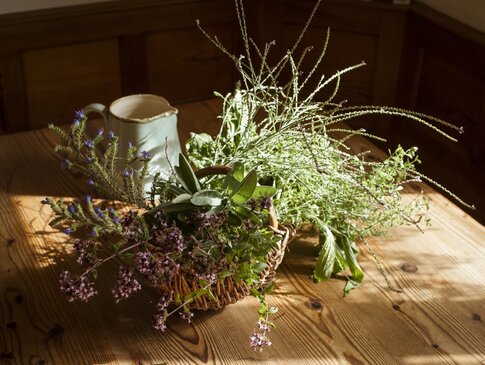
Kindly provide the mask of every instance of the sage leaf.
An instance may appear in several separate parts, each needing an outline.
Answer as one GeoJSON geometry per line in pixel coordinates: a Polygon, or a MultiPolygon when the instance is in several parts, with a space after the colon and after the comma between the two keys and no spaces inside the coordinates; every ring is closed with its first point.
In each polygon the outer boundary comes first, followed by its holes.
{"type": "Polygon", "coordinates": [[[320,232],[320,237],[319,237],[321,249],[317,260],[313,275],[316,280],[320,281],[329,279],[333,272],[336,258],[336,243],[335,238],[333,234],[327,225],[323,225],[323,232],[320,232]]]}
{"type": "Polygon", "coordinates": [[[261,224],[260,218],[249,209],[244,206],[240,205],[234,207],[234,210],[239,218],[242,219],[248,219],[252,222],[257,224],[261,224]]]}
{"type": "Polygon", "coordinates": [[[256,187],[257,183],[257,175],[255,170],[252,170],[241,182],[239,186],[236,190],[231,197],[231,199],[235,204],[240,205],[245,203],[249,199],[250,199],[256,187]]]}
{"type": "Polygon", "coordinates": [[[224,185],[223,188],[226,189],[226,193],[230,196],[234,194],[234,193],[238,188],[240,184],[240,182],[231,175],[227,175],[224,181],[224,185]]]}
{"type": "Polygon", "coordinates": [[[240,182],[244,179],[245,173],[245,169],[243,164],[239,162],[235,162],[233,168],[233,169],[230,175],[234,177],[234,179],[235,179],[240,182]]]}
{"type": "Polygon", "coordinates": [[[191,167],[189,163],[183,154],[179,154],[179,166],[174,167],[175,172],[179,181],[186,191],[193,194],[201,190],[200,184],[191,167]]]}
{"type": "Polygon", "coordinates": [[[270,186],[256,186],[256,187],[251,197],[251,198],[256,199],[262,198],[269,197],[273,196],[277,191],[278,189],[275,188],[270,186]]]}
{"type": "Polygon", "coordinates": [[[188,202],[191,200],[192,196],[191,194],[183,193],[175,197],[172,201],[172,203],[183,203],[188,202]]]}
{"type": "Polygon", "coordinates": [[[190,210],[194,209],[194,205],[190,203],[165,203],[167,204],[162,204],[160,205],[160,209],[162,209],[165,213],[182,212],[180,211],[190,210]]]}
{"type": "Polygon", "coordinates": [[[209,206],[213,207],[220,206],[222,202],[222,196],[218,191],[214,190],[203,190],[194,194],[190,200],[192,204],[196,205],[197,206],[209,206]]]}

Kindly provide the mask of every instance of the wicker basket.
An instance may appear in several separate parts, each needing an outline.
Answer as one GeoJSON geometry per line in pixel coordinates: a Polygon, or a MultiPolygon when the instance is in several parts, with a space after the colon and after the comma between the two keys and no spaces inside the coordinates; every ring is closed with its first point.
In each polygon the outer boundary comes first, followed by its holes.
{"type": "MultiPolygon", "coordinates": [[[[228,276],[212,285],[211,292],[215,298],[210,299],[207,295],[203,295],[195,299],[187,305],[190,309],[202,310],[215,309],[219,309],[228,304],[234,303],[250,294],[252,287],[248,286],[245,282],[241,280],[237,281],[233,276],[228,276]]],[[[276,270],[282,261],[287,246],[289,242],[295,235],[295,227],[279,225],[276,217],[276,213],[272,205],[269,212],[269,228],[273,233],[281,238],[267,256],[266,261],[267,267],[260,274],[260,281],[257,287],[264,287],[270,284],[274,279],[276,270]]],[[[197,280],[186,280],[185,276],[181,275],[176,275],[173,281],[168,285],[160,286],[159,289],[162,293],[172,292],[182,298],[191,293],[202,288],[199,284],[197,280]]],[[[195,171],[198,178],[216,174],[224,174],[230,171],[230,168],[226,166],[215,166],[195,171]]]]}

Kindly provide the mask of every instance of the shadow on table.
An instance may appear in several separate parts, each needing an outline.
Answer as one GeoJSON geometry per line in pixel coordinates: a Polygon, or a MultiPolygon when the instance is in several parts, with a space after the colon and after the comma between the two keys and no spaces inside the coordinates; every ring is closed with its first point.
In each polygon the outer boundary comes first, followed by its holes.
{"type": "MultiPolygon", "coordinates": [[[[440,255],[413,262],[419,269],[413,273],[399,272],[399,266],[388,268],[404,290],[403,295],[389,292],[367,254],[361,257],[367,276],[364,286],[342,299],[343,282],[337,280],[316,284],[310,280],[316,248],[311,231],[306,231],[292,243],[284,264],[279,271],[278,288],[269,298],[271,305],[278,305],[280,310],[276,317],[277,328],[270,333],[274,346],[261,353],[251,351],[248,339],[256,324],[258,303],[250,298],[221,310],[196,314],[195,322],[190,325],[176,317],[169,318],[167,331],[161,334],[152,328],[152,318],[157,300],[157,292],[148,288],[116,306],[110,294],[117,274],[117,265],[110,264],[101,270],[97,282],[98,295],[89,303],[68,303],[58,289],[58,276],[62,269],[77,269],[70,254],[70,247],[62,242],[61,236],[48,230],[43,217],[33,215],[28,223],[19,207],[0,236],[6,240],[3,247],[1,291],[4,295],[1,332],[3,337],[0,358],[14,363],[33,361],[56,364],[151,363],[155,364],[204,363],[215,361],[222,363],[319,363],[331,362],[373,363],[374,356],[409,363],[436,364],[444,359],[476,359],[483,353],[479,338],[483,331],[480,312],[483,308],[483,287],[478,283],[471,282],[451,284],[438,275],[430,276],[435,268],[423,266],[429,260],[443,260],[440,255]],[[464,297],[463,293],[478,293],[464,297]]],[[[398,261],[407,254],[396,249],[393,257],[398,261]]],[[[454,257],[454,264],[466,266],[470,263],[454,257]]],[[[454,269],[451,264],[439,267],[441,271],[454,269]]]]}

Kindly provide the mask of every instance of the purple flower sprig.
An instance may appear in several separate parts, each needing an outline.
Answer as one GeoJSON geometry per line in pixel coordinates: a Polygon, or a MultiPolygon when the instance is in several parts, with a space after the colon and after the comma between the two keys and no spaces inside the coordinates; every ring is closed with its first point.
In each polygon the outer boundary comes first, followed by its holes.
{"type": "Polygon", "coordinates": [[[134,277],[134,273],[133,268],[125,267],[120,265],[119,270],[118,280],[115,286],[112,290],[112,292],[116,302],[117,303],[129,297],[134,293],[141,289],[141,285],[134,277]]]}
{"type": "Polygon", "coordinates": [[[269,311],[266,308],[266,304],[264,303],[260,312],[260,317],[257,323],[257,328],[255,329],[250,337],[250,346],[256,351],[262,352],[264,347],[268,347],[272,345],[272,343],[269,338],[268,335],[271,329],[275,327],[274,323],[269,320],[269,313],[276,313],[277,309],[276,307],[270,307],[269,311]]]}
{"type": "Polygon", "coordinates": [[[74,277],[69,271],[65,271],[60,274],[59,282],[61,291],[67,296],[69,302],[80,301],[86,302],[94,296],[97,292],[94,287],[94,283],[90,281],[87,276],[74,277]]]}
{"type": "Polygon", "coordinates": [[[112,131],[101,128],[90,137],[86,137],[87,116],[80,110],[75,113],[74,121],[67,132],[56,126],[50,124],[49,128],[55,132],[62,138],[63,142],[54,148],[62,157],[61,166],[66,169],[73,169],[84,175],[89,185],[93,187],[104,196],[110,199],[136,204],[141,208],[146,208],[148,204],[145,199],[145,194],[139,174],[139,170],[142,166],[135,165],[137,147],[130,143],[127,153],[123,156],[119,152],[119,139],[112,131]],[[118,160],[127,160],[125,169],[134,179],[132,189],[126,189],[125,184],[120,182],[118,178],[118,160]],[[105,151],[99,151],[97,147],[105,138],[107,142],[105,151]]]}
{"type": "MultiPolygon", "coordinates": [[[[73,276],[69,271],[63,271],[60,276],[59,282],[61,291],[67,296],[69,302],[78,301],[86,302],[94,296],[97,292],[94,287],[94,283],[89,280],[90,275],[96,276],[98,267],[110,260],[132,250],[137,247],[143,244],[143,242],[139,242],[124,248],[103,259],[98,259],[92,250],[90,241],[78,241],[78,246],[74,246],[78,257],[77,262],[88,263],[87,268],[83,273],[77,276],[73,276]]],[[[116,293],[115,298],[123,299],[129,291],[132,293],[142,288],[137,281],[130,274],[120,270],[120,275],[118,284],[113,290],[113,294],[116,293]]]]}

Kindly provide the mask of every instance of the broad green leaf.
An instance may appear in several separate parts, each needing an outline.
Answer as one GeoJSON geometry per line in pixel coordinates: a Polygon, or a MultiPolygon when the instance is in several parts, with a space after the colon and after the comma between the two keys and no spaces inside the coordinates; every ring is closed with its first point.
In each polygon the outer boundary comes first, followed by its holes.
{"type": "Polygon", "coordinates": [[[236,226],[240,226],[242,224],[242,220],[239,216],[235,214],[230,212],[228,216],[227,221],[230,225],[236,226]]]}
{"type": "Polygon", "coordinates": [[[249,199],[250,199],[256,187],[257,183],[257,175],[255,170],[252,170],[241,182],[239,186],[235,191],[231,197],[231,199],[234,203],[238,205],[243,204],[249,199]]]}
{"type": "Polygon", "coordinates": [[[239,162],[235,162],[233,168],[233,169],[230,174],[231,175],[238,181],[240,182],[244,179],[245,173],[245,169],[243,164],[239,162]]]}
{"type": "Polygon", "coordinates": [[[200,184],[193,171],[189,163],[183,154],[179,154],[179,166],[174,167],[177,177],[179,181],[186,190],[188,192],[193,194],[201,190],[200,184]]]}
{"type": "Polygon", "coordinates": [[[178,212],[187,210],[191,210],[194,209],[194,205],[190,203],[168,203],[160,205],[160,209],[161,209],[166,213],[178,212]]]}
{"type": "Polygon", "coordinates": [[[185,211],[180,211],[177,215],[177,219],[181,222],[185,223],[189,223],[189,221],[187,217],[187,210],[183,210],[185,211]]]}
{"type": "Polygon", "coordinates": [[[337,249],[336,252],[336,258],[334,263],[333,274],[336,274],[344,270],[346,267],[347,266],[344,258],[343,257],[341,252],[340,249],[337,249]]]}
{"type": "Polygon", "coordinates": [[[320,232],[320,236],[319,239],[321,248],[315,267],[313,277],[318,281],[325,280],[329,279],[333,272],[335,262],[336,258],[336,245],[335,238],[333,234],[326,224],[323,228],[323,232],[320,232]]]}
{"type": "Polygon", "coordinates": [[[175,197],[172,201],[172,203],[182,203],[189,202],[192,197],[192,195],[191,194],[183,193],[175,197]]]}
{"type": "Polygon", "coordinates": [[[214,207],[216,206],[220,206],[222,202],[222,196],[218,191],[214,190],[203,190],[194,194],[191,199],[191,203],[197,206],[210,206],[214,207]]]}
{"type": "Polygon", "coordinates": [[[177,186],[173,185],[169,185],[168,190],[171,193],[175,195],[187,194],[186,193],[186,191],[177,186]]]}
{"type": "Polygon", "coordinates": [[[241,205],[233,207],[235,212],[236,212],[238,217],[242,219],[248,219],[254,223],[258,223],[257,224],[261,223],[259,217],[246,207],[241,205]]]}
{"type": "Polygon", "coordinates": [[[346,295],[353,289],[359,286],[364,278],[364,274],[357,261],[357,253],[353,250],[356,250],[356,246],[354,242],[347,237],[342,237],[342,249],[344,250],[346,262],[352,274],[346,285],[344,289],[344,295],[346,295]]]}
{"type": "Polygon", "coordinates": [[[227,175],[225,178],[223,188],[227,190],[226,191],[227,195],[231,196],[236,190],[239,186],[240,185],[240,181],[236,180],[232,175],[227,175]]]}
{"type": "Polygon", "coordinates": [[[256,199],[273,196],[277,191],[277,189],[273,187],[269,186],[256,186],[256,187],[251,197],[251,198],[256,199]]]}

